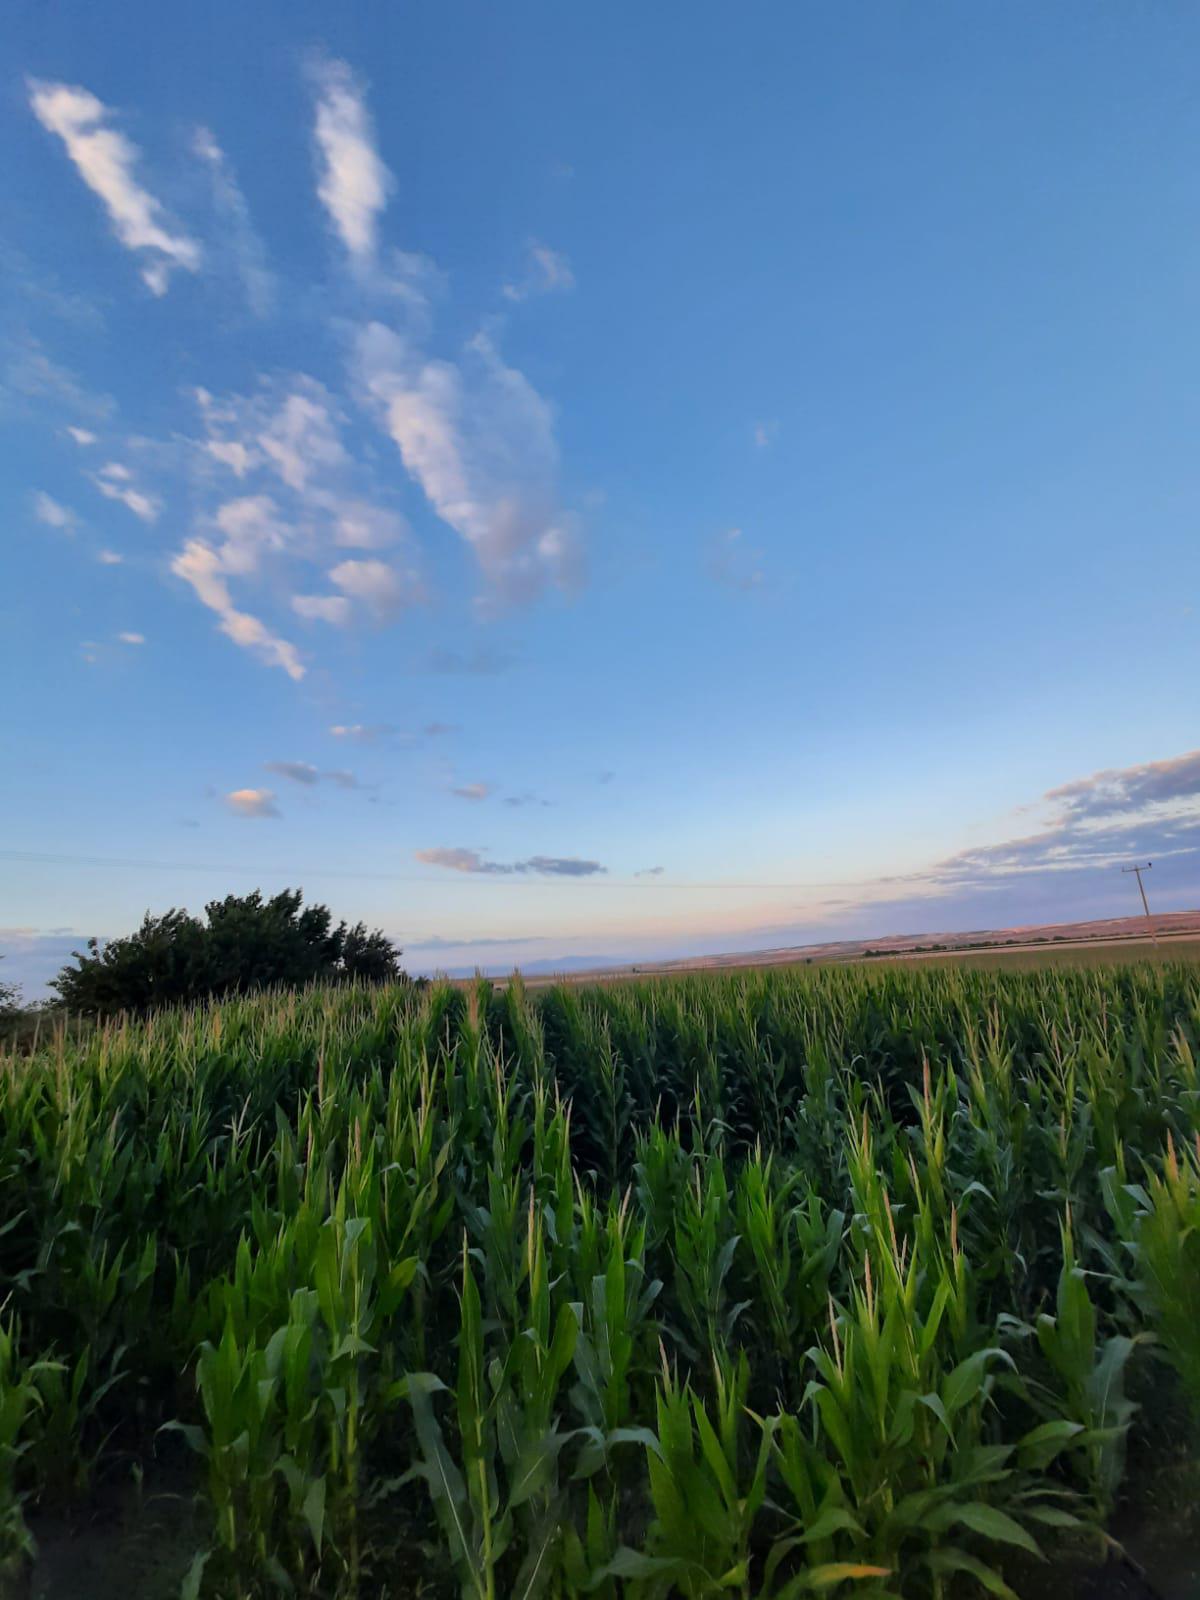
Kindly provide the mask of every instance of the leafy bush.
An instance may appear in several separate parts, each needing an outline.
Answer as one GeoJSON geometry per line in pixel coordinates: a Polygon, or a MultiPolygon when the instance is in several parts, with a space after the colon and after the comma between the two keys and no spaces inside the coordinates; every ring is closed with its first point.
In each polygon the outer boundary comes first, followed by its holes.
{"type": "Polygon", "coordinates": [[[147,913],[138,932],[106,942],[89,939],[87,954],[75,952],[76,967],[66,966],[51,984],[70,1011],[102,1016],[123,1012],[145,1012],[164,1006],[274,986],[301,986],[320,981],[354,980],[378,983],[401,979],[399,953],[381,931],[368,931],[364,925],[334,924],[330,911],[323,905],[302,906],[302,892],[285,890],[265,901],[260,892],[208,903],[203,922],[176,908],[156,917],[147,913]]]}

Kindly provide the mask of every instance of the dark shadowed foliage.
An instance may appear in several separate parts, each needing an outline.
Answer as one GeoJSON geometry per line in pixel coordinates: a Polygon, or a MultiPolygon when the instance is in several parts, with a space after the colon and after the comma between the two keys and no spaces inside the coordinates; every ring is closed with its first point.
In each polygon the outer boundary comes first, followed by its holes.
{"type": "Polygon", "coordinates": [[[87,953],[75,952],[76,965],[65,967],[51,984],[69,1010],[97,1015],[147,1011],[158,1007],[269,987],[347,980],[384,982],[402,979],[398,951],[380,930],[368,930],[364,924],[334,923],[330,910],[322,905],[302,906],[302,891],[286,890],[266,900],[259,891],[208,903],[203,921],[175,908],[158,917],[147,914],[138,932],[103,943],[89,939],[87,953]]]}

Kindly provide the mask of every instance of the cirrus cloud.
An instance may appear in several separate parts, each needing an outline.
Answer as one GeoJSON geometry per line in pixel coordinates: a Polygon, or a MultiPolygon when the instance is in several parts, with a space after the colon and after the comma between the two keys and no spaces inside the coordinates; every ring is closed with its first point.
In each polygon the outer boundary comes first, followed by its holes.
{"type": "Polygon", "coordinates": [[[377,218],[384,208],[394,180],[375,148],[373,129],[360,83],[344,61],[320,61],[311,69],[318,93],[314,134],[318,169],[318,195],[350,257],[365,261],[375,255],[377,218]]]}
{"type": "Polygon", "coordinates": [[[419,578],[414,571],[400,572],[380,560],[345,560],[330,570],[329,578],[345,595],[361,604],[379,621],[387,620],[404,608],[424,600],[424,591],[419,578]]]}
{"type": "Polygon", "coordinates": [[[191,585],[201,603],[216,613],[220,619],[219,629],[236,644],[251,650],[269,665],[280,667],[295,681],[304,678],[305,669],[294,646],[276,635],[256,616],[238,609],[233,602],[220,553],[202,540],[191,539],[171,562],[171,571],[191,585]]]}
{"type": "Polygon", "coordinates": [[[33,513],[37,520],[46,526],[62,531],[70,532],[76,527],[78,520],[76,514],[44,491],[37,491],[33,496],[33,513]]]}
{"type": "Polygon", "coordinates": [[[575,278],[566,255],[534,240],[528,246],[528,269],[521,282],[504,284],[502,291],[505,298],[515,303],[540,294],[570,291],[575,287],[575,278]]]}
{"type": "Polygon", "coordinates": [[[154,523],[162,510],[160,501],[136,487],[131,470],[121,462],[109,462],[92,475],[93,482],[102,495],[109,499],[122,503],[143,522],[154,523]]]}
{"type": "Polygon", "coordinates": [[[273,308],[275,296],[275,280],[267,266],[265,248],[252,223],[248,206],[229,161],[210,130],[198,126],[192,138],[192,151],[204,164],[209,176],[212,204],[220,223],[224,251],[242,285],[247,302],[255,315],[264,316],[273,308]]]}
{"type": "Polygon", "coordinates": [[[501,605],[531,600],[550,586],[570,590],[582,579],[582,550],[578,517],[559,505],[556,486],[558,459],[551,408],[520,371],[505,364],[490,337],[481,333],[468,343],[462,365],[426,357],[412,340],[375,321],[358,336],[356,362],[363,391],[398,450],[406,471],[420,488],[439,517],[465,541],[483,572],[488,602],[501,605]]]}
{"type": "Polygon", "coordinates": [[[28,85],[31,107],[42,126],[62,140],[68,155],[86,185],[100,198],[108,213],[114,233],[125,247],[146,257],[142,279],[156,296],[165,295],[171,271],[178,268],[194,273],[200,266],[202,252],[198,242],[172,225],[159,201],[138,182],[134,173],[141,152],[121,133],[108,125],[113,113],[94,95],[82,87],[30,79],[28,85]]]}

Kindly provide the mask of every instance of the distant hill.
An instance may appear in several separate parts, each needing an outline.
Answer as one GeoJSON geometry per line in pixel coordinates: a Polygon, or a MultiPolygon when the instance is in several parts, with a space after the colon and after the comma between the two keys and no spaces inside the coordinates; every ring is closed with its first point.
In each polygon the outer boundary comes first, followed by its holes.
{"type": "MultiPolygon", "coordinates": [[[[569,976],[574,979],[659,974],[765,966],[897,958],[902,956],[988,949],[1035,949],[1044,945],[1075,946],[1128,942],[1148,942],[1152,934],[1163,941],[1200,936],[1200,910],[1158,914],[1149,919],[1137,916],[1044,925],[1020,925],[1006,928],[895,934],[750,951],[623,964],[597,962],[593,958],[579,957],[533,961],[521,969],[524,977],[540,980],[555,976],[569,976]]],[[[468,976],[461,970],[453,976],[468,976]]]]}

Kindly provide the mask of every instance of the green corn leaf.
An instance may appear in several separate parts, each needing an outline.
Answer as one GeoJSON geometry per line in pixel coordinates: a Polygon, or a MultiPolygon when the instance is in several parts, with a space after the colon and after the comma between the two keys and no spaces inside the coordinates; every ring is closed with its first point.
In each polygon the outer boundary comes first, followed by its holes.
{"type": "Polygon", "coordinates": [[[866,1536],[860,1523],[846,1508],[835,1506],[822,1511],[811,1523],[806,1524],[803,1533],[796,1536],[796,1543],[803,1544],[817,1542],[828,1538],[836,1532],[847,1532],[864,1541],[866,1536]]]}
{"type": "Polygon", "coordinates": [[[204,1572],[212,1552],[207,1549],[196,1554],[189,1565],[180,1589],[180,1600],[200,1600],[201,1588],[204,1572]]]}
{"type": "Polygon", "coordinates": [[[994,1569],[959,1548],[947,1546],[926,1556],[926,1563],[933,1573],[950,1575],[962,1573],[974,1578],[988,1593],[997,1596],[999,1600],[1018,1600],[1017,1596],[994,1569]]]}
{"type": "Polygon", "coordinates": [[[1058,1507],[1039,1505],[1027,1508],[1024,1513],[1028,1517],[1044,1525],[1061,1529],[1071,1529],[1080,1527],[1080,1518],[1058,1507]]]}
{"type": "Polygon", "coordinates": [[[477,1542],[468,1524],[469,1513],[466,1486],[461,1473],[447,1450],[441,1428],[434,1414],[429,1396],[445,1386],[430,1374],[409,1374],[408,1396],[423,1457],[421,1467],[436,1507],[450,1536],[453,1560],[464,1562],[473,1567],[476,1563],[477,1542]]]}
{"type": "Polygon", "coordinates": [[[1040,1548],[1030,1534],[1008,1514],[983,1502],[967,1502],[948,1506],[932,1521],[935,1527],[963,1526],[993,1541],[1014,1545],[1037,1557],[1041,1556],[1040,1548]]]}
{"type": "Polygon", "coordinates": [[[544,1517],[527,1541],[527,1552],[511,1589],[512,1600],[535,1600],[544,1593],[554,1577],[554,1553],[561,1540],[560,1508],[556,1508],[554,1515],[544,1517]]]}
{"type": "Polygon", "coordinates": [[[326,1492],[326,1479],[324,1475],[312,1481],[305,1496],[302,1507],[302,1514],[307,1525],[319,1558],[321,1553],[325,1524],[326,1492]]]}
{"type": "Polygon", "coordinates": [[[680,1571],[680,1563],[673,1559],[652,1556],[623,1545],[598,1573],[594,1574],[593,1585],[608,1577],[633,1580],[666,1576],[680,1571]]]}
{"type": "Polygon", "coordinates": [[[1017,1446],[1018,1459],[1023,1468],[1043,1472],[1057,1456],[1066,1448],[1080,1443],[1084,1430],[1083,1423],[1061,1418],[1039,1425],[1022,1437],[1017,1446]]]}
{"type": "Polygon", "coordinates": [[[552,1483],[558,1456],[567,1438],[553,1432],[529,1444],[519,1454],[510,1479],[508,1501],[509,1507],[516,1508],[552,1483]]]}

